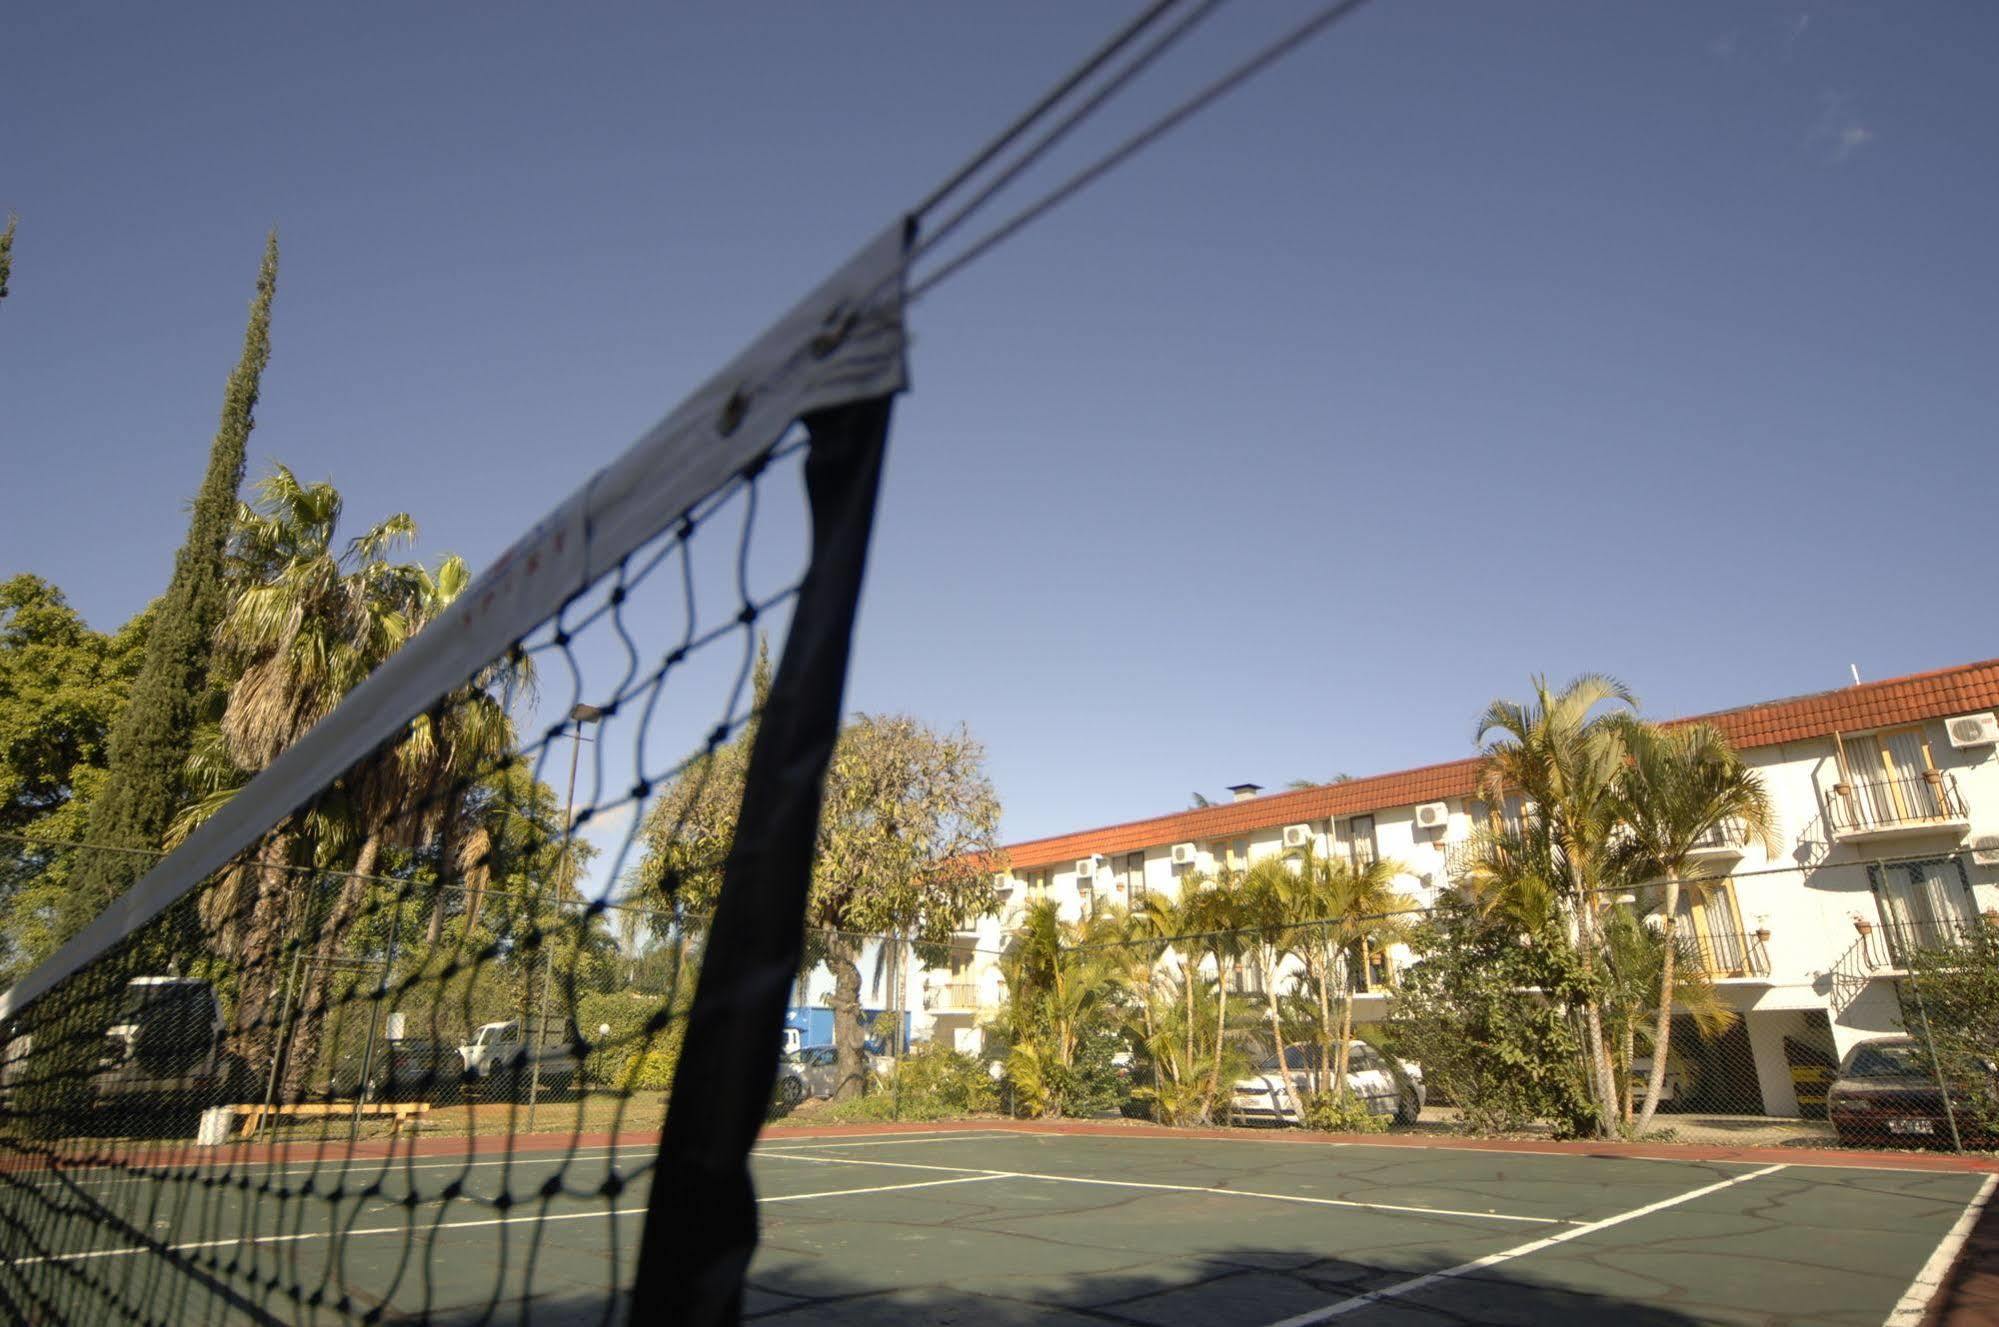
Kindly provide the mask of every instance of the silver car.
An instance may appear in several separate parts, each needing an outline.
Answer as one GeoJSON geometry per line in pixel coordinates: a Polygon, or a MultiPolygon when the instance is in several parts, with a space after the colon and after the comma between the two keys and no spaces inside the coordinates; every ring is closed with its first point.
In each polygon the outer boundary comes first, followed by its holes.
{"type": "MultiPolygon", "coordinates": [[[[1416,1123],[1425,1098],[1420,1066],[1408,1061],[1391,1061],[1369,1044],[1357,1040],[1350,1043],[1347,1082],[1349,1090],[1362,1100],[1371,1115],[1392,1117],[1397,1123],[1416,1123]]],[[[1284,1087],[1276,1055],[1267,1056],[1257,1067],[1257,1075],[1236,1081],[1231,1106],[1236,1117],[1290,1124],[1297,1122],[1284,1087]]],[[[1319,1056],[1315,1046],[1295,1045],[1286,1048],[1285,1063],[1300,1098],[1313,1091],[1313,1072],[1319,1056]]]]}
{"type": "Polygon", "coordinates": [[[783,1054],[780,1059],[776,1096],[779,1102],[786,1106],[796,1105],[807,1097],[822,1098],[830,1097],[838,1083],[837,1049],[830,1045],[803,1047],[783,1054]]]}

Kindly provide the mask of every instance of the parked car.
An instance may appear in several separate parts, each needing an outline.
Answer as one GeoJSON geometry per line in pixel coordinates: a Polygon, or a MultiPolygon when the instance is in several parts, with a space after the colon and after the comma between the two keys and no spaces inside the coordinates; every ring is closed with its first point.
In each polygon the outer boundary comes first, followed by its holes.
{"type": "MultiPolygon", "coordinates": [[[[1696,1078],[1687,1062],[1677,1051],[1669,1050],[1659,1100],[1663,1104],[1681,1103],[1687,1099],[1696,1085],[1696,1078]]],[[[1638,1055],[1632,1059],[1629,1069],[1629,1089],[1633,1103],[1642,1101],[1649,1086],[1652,1058],[1648,1055],[1638,1055]]]]}
{"type": "Polygon", "coordinates": [[[466,1073],[465,1061],[458,1047],[446,1042],[415,1038],[401,1038],[393,1040],[382,1039],[347,1054],[334,1068],[327,1090],[334,1099],[352,1100],[358,1094],[365,1100],[398,1102],[425,1101],[438,1104],[454,1101],[462,1089],[466,1073]],[[366,1063],[366,1086],[361,1085],[364,1059],[366,1063]]]}
{"type": "Polygon", "coordinates": [[[582,1065],[574,1050],[577,1040],[574,1029],[553,1020],[536,1035],[532,1022],[525,1033],[519,1020],[485,1024],[476,1031],[471,1041],[456,1048],[463,1065],[463,1080],[467,1085],[478,1084],[483,1095],[510,1098],[525,1097],[537,1081],[542,1098],[580,1089],[582,1065]]]}
{"type": "MultiPolygon", "coordinates": [[[[1866,1040],[1849,1049],[1828,1092],[1828,1116],[1840,1141],[1847,1145],[1878,1146],[1926,1142],[1950,1143],[1951,1125],[1944,1108],[1945,1098],[1928,1052],[1912,1037],[1900,1036],[1866,1040]]],[[[1978,1116],[1990,1113],[1990,1098],[1996,1089],[1989,1061],[1984,1083],[1957,1085],[1950,1097],[1960,1137],[1967,1142],[1995,1142],[1981,1125],[1978,1116]],[[1989,1098],[1982,1113],[1975,1098],[1979,1092],[1989,1098]]]]}
{"type": "Polygon", "coordinates": [[[830,1097],[838,1082],[837,1049],[829,1045],[801,1047],[781,1055],[776,1095],[779,1104],[793,1107],[808,1097],[821,1098],[830,1097]]]}
{"type": "MultiPolygon", "coordinates": [[[[130,978],[114,1007],[104,1011],[108,1020],[90,1084],[92,1100],[98,1107],[119,1110],[134,1118],[150,1113],[170,1116],[216,1104],[249,1099],[256,1085],[246,1066],[227,1050],[222,1006],[212,986],[206,981],[169,975],[130,978]]],[[[0,1055],[0,1105],[10,1104],[16,1086],[28,1076],[35,1034],[30,1023],[5,1030],[5,1050],[0,1055]]]]}
{"type": "MultiPolygon", "coordinates": [[[[807,1097],[829,1098],[838,1086],[837,1048],[829,1043],[802,1047],[782,1053],[775,1093],[777,1102],[785,1107],[794,1106],[807,1097]]],[[[871,1039],[863,1044],[864,1061],[878,1077],[893,1072],[895,1062],[880,1042],[871,1039]]]]}
{"type": "MultiPolygon", "coordinates": [[[[1366,1104],[1370,1114],[1392,1117],[1397,1123],[1415,1123],[1425,1100],[1421,1069],[1416,1063],[1389,1059],[1367,1043],[1356,1040],[1350,1043],[1347,1087],[1366,1104]]],[[[1272,1053],[1257,1066],[1257,1074],[1235,1082],[1232,1102],[1234,1114],[1241,1118],[1282,1123],[1297,1123],[1283,1084],[1277,1056],[1272,1053]]],[[[1317,1046],[1294,1045],[1286,1048],[1284,1062],[1301,1098],[1311,1093],[1318,1056],[1317,1046]]]]}

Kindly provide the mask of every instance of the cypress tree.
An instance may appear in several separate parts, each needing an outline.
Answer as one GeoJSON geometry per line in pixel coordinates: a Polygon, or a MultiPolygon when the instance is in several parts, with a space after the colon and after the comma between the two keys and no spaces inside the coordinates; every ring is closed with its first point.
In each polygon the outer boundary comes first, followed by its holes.
{"type": "Polygon", "coordinates": [[[8,283],[11,273],[11,253],[18,220],[16,215],[10,214],[4,230],[0,230],[0,301],[8,295],[8,283]]]}
{"type": "MultiPolygon", "coordinates": [[[[106,783],[90,809],[86,842],[117,848],[156,850],[180,802],[182,770],[209,687],[209,668],[215,634],[229,607],[225,557],[235,518],[262,373],[269,358],[269,319],[278,266],[277,232],[268,235],[239,362],[230,376],[203,484],[193,504],[189,529],[147,640],[145,656],[126,707],[112,731],[106,783]]],[[[64,929],[72,934],[141,876],[151,863],[147,856],[95,851],[80,863],[64,929]]]]}

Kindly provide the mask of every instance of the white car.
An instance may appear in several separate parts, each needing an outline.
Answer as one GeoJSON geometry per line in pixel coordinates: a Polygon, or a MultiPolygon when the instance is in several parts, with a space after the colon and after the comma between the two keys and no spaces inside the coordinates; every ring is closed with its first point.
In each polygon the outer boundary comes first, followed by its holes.
{"type": "MultiPolygon", "coordinates": [[[[1350,1043],[1347,1088],[1364,1102],[1370,1114],[1391,1117],[1398,1123],[1409,1124],[1417,1121],[1425,1098],[1421,1067],[1410,1061],[1391,1062],[1371,1045],[1357,1040],[1350,1043]]],[[[1257,1065],[1257,1074],[1234,1083],[1232,1108],[1236,1117],[1280,1123],[1298,1122],[1284,1088],[1277,1058],[1273,1053],[1257,1065]]],[[[1294,1045],[1286,1049],[1285,1060],[1300,1098],[1310,1096],[1318,1053],[1317,1046],[1294,1045]]]]}

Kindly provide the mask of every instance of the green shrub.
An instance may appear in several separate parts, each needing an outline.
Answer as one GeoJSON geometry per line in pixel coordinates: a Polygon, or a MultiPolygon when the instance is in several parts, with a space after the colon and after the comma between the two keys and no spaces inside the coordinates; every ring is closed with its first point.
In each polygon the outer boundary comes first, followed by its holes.
{"type": "Polygon", "coordinates": [[[662,1006],[661,997],[636,993],[587,994],[578,1000],[576,1010],[577,1029],[590,1047],[583,1061],[583,1074],[586,1085],[623,1090],[668,1090],[684,1037],[685,1019],[676,1018],[661,1030],[648,1036],[645,1028],[662,1006]],[[598,1029],[607,1024],[610,1031],[601,1034],[598,1029]]]}
{"type": "Polygon", "coordinates": [[[1303,1101],[1305,1127],[1316,1131],[1343,1133],[1373,1133],[1386,1131],[1388,1120],[1369,1111],[1365,1101],[1350,1091],[1306,1094],[1303,1101]]]}
{"type": "Polygon", "coordinates": [[[988,1114],[998,1110],[998,1089],[984,1065],[974,1058],[933,1043],[916,1049],[900,1060],[892,1082],[879,1089],[899,1096],[905,1107],[920,1103],[923,1108],[958,1114],[988,1114]]]}

